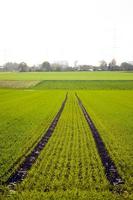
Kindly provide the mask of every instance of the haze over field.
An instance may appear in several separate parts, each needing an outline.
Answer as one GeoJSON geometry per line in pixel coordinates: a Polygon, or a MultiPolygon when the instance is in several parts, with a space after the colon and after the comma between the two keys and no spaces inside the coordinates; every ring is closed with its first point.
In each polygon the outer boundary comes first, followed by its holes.
{"type": "Polygon", "coordinates": [[[133,61],[133,30],[132,26],[133,12],[132,13],[133,4],[133,0],[80,0],[47,0],[0,0],[0,7],[0,65],[8,61],[16,62],[20,62],[24,61],[31,65],[40,63],[45,60],[52,62],[60,60],[68,60],[71,65],[77,59],[79,64],[97,64],[99,60],[104,59],[109,62],[114,56],[118,62],[125,61],[133,61]]]}

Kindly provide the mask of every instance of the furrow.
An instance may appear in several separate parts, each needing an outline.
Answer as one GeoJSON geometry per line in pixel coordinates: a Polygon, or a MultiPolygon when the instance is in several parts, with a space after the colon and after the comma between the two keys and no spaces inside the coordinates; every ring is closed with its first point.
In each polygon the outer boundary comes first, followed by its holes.
{"type": "Polygon", "coordinates": [[[67,100],[67,93],[65,99],[63,102],[59,110],[51,124],[44,135],[43,136],[34,148],[24,160],[15,172],[9,178],[6,183],[9,187],[13,187],[17,184],[23,181],[23,180],[26,176],[28,172],[37,159],[39,155],[45,146],[52,135],[61,115],[67,100]]]}
{"type": "Polygon", "coordinates": [[[105,170],[105,174],[108,180],[112,185],[116,185],[124,183],[124,182],[118,172],[114,162],[111,158],[109,154],[101,137],[99,133],[99,132],[95,126],[95,125],[92,120],[81,101],[77,94],[75,93],[76,96],[78,100],[79,105],[89,126],[91,130],[95,143],[103,165],[105,170]]]}

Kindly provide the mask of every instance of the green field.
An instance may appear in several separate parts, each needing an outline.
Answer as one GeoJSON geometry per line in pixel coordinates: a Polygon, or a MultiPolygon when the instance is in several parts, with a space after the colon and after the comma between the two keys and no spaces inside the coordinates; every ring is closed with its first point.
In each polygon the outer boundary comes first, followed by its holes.
{"type": "Polygon", "coordinates": [[[131,157],[132,159],[133,153],[133,133],[132,135],[133,125],[133,91],[127,91],[129,90],[125,91],[99,91],[79,92],[79,95],[83,102],[86,108],[91,115],[93,120],[95,123],[109,151],[111,156],[115,162],[119,171],[121,175],[125,180],[125,184],[128,189],[128,190],[132,191],[133,181],[133,167],[131,157]]]}
{"type": "Polygon", "coordinates": [[[131,72],[31,72],[27,73],[23,72],[13,72],[15,73],[7,72],[0,72],[0,80],[133,80],[133,73],[131,72]]]}
{"type": "Polygon", "coordinates": [[[71,94],[69,94],[67,103],[61,118],[56,128],[53,136],[50,140],[48,144],[45,149],[40,156],[38,161],[30,172],[28,177],[22,184],[22,189],[25,190],[29,188],[32,190],[44,191],[43,190],[49,191],[68,190],[75,190],[76,188],[82,190],[98,190],[100,191],[108,186],[99,157],[97,154],[95,146],[93,139],[86,122],[76,100],[74,93],[71,94]],[[95,169],[93,172],[91,165],[93,165],[95,169]],[[95,181],[94,177],[97,177],[97,180],[95,181]]]}
{"type": "Polygon", "coordinates": [[[0,108],[1,112],[0,119],[0,147],[1,151],[0,160],[0,175],[1,181],[6,180],[12,172],[16,168],[20,161],[19,158],[28,152],[35,144],[49,125],[54,116],[58,110],[61,103],[64,98],[65,92],[46,91],[46,92],[42,91],[36,92],[38,91],[32,91],[12,90],[14,91],[8,90],[0,90],[0,108]],[[11,171],[7,171],[12,167],[15,162],[17,162],[11,171]],[[56,93],[57,97],[53,101],[53,97],[56,93]]]}
{"type": "Polygon", "coordinates": [[[0,84],[0,165],[0,199],[5,200],[38,200],[42,199],[47,200],[53,199],[66,200],[70,199],[81,200],[114,200],[133,199],[133,166],[132,162],[133,156],[133,99],[133,73],[119,72],[54,72],[43,73],[39,72],[37,73],[0,73],[0,80],[4,82],[10,88],[3,88],[0,84]],[[17,184],[13,190],[5,183],[14,171],[19,167],[26,157],[34,148],[51,123],[54,117],[57,113],[68,91],[68,97],[64,109],[50,139],[29,171],[26,177],[22,182],[17,184]],[[118,171],[124,182],[124,184],[116,186],[111,185],[107,179],[103,165],[90,129],[86,121],[74,92],[77,93],[96,126],[107,149],[116,166],[118,171]],[[41,81],[31,85],[27,84],[35,80],[41,81]],[[13,80],[15,81],[13,85],[11,84],[13,80]],[[20,86],[16,83],[20,82],[20,86]]]}
{"type": "Polygon", "coordinates": [[[35,85],[34,89],[53,89],[57,89],[74,90],[80,90],[78,89],[85,90],[118,90],[127,90],[125,89],[132,90],[133,88],[133,81],[131,80],[123,80],[125,81],[117,80],[98,80],[88,80],[90,81],[84,80],[61,80],[63,81],[55,80],[53,81],[47,80],[46,81],[42,81],[35,85]]]}

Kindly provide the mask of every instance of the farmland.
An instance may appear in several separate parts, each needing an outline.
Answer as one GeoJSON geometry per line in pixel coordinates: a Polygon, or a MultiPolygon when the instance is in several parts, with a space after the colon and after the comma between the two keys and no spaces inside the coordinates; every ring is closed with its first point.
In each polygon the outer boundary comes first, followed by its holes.
{"type": "Polygon", "coordinates": [[[7,88],[0,87],[0,147],[1,151],[0,156],[0,194],[2,200],[15,200],[40,199],[86,199],[110,200],[113,199],[133,199],[133,166],[132,162],[133,156],[132,150],[133,142],[133,136],[132,132],[133,128],[133,73],[119,72],[64,72],[39,73],[0,73],[0,80],[3,82],[8,82],[7,88]],[[77,94],[96,127],[111,159],[112,159],[124,184],[116,185],[111,184],[107,178],[102,160],[91,130],[86,120],[75,94],[77,94]],[[38,153],[35,161],[27,171],[25,177],[12,185],[7,184],[9,179],[22,165],[22,164],[36,147],[41,139],[47,132],[47,130],[52,130],[52,135],[47,139],[45,144],[38,153]],[[68,92],[68,96],[60,117],[54,127],[50,125],[57,114],[68,92]],[[14,86],[10,85],[14,81],[14,86]],[[30,85],[30,81],[35,83],[30,85]],[[16,83],[20,82],[20,86],[16,83]]]}
{"type": "Polygon", "coordinates": [[[83,101],[86,108],[92,117],[92,118],[96,125],[104,141],[111,156],[115,162],[119,171],[121,175],[125,180],[125,184],[126,184],[129,190],[132,190],[133,182],[133,168],[131,159],[133,156],[132,146],[133,136],[132,132],[133,128],[133,103],[132,105],[133,97],[133,91],[97,91],[92,91],[88,93],[79,91],[79,95],[82,100],[83,101]]]}
{"type": "Polygon", "coordinates": [[[0,100],[1,98],[0,107],[1,112],[0,119],[0,136],[1,140],[0,145],[1,152],[0,163],[1,168],[0,169],[0,173],[1,181],[4,181],[10,174],[14,168],[10,170],[8,169],[12,168],[13,164],[16,163],[15,168],[19,162],[19,158],[24,155],[25,155],[28,150],[33,146],[47,128],[56,113],[57,112],[64,97],[64,93],[60,92],[58,96],[53,101],[53,95],[55,95],[55,92],[44,92],[13,90],[14,91],[8,90],[2,90],[0,93],[0,100]],[[38,111],[38,107],[42,108],[38,111]]]}
{"type": "Polygon", "coordinates": [[[0,80],[133,80],[133,73],[131,72],[31,72],[27,73],[23,72],[24,73],[14,72],[13,73],[7,72],[1,72],[0,75],[0,80]]]}
{"type": "Polygon", "coordinates": [[[56,89],[73,90],[92,90],[124,90],[129,89],[127,90],[132,90],[133,88],[133,81],[131,80],[127,80],[123,81],[119,80],[120,81],[114,80],[115,81],[111,80],[89,80],[91,81],[85,80],[64,80],[60,81],[44,80],[46,81],[41,81],[33,88],[38,89],[56,89]]]}
{"type": "Polygon", "coordinates": [[[24,80],[20,81],[12,80],[11,81],[5,80],[0,80],[0,88],[29,88],[34,86],[38,84],[40,81],[22,81],[24,80]]]}

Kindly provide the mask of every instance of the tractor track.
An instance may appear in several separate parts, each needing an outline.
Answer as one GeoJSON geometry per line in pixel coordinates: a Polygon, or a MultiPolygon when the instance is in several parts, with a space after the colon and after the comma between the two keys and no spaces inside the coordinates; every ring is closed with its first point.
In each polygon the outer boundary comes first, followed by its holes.
{"type": "Polygon", "coordinates": [[[26,156],[24,160],[17,169],[9,178],[6,182],[6,186],[7,185],[12,188],[13,186],[13,189],[15,185],[23,181],[23,179],[25,179],[29,170],[30,170],[33,164],[34,164],[42,150],[43,150],[45,146],[48,142],[48,141],[52,135],[61,115],[66,103],[67,99],[67,93],[66,96],[58,112],[53,120],[51,124],[47,130],[31,152],[26,156]]]}
{"type": "Polygon", "coordinates": [[[123,184],[124,182],[118,172],[114,162],[111,158],[100,135],[98,130],[97,129],[91,118],[82,103],[82,102],[78,96],[76,92],[75,94],[76,96],[80,107],[89,126],[91,130],[96,146],[102,162],[103,166],[104,166],[106,178],[107,178],[111,185],[116,185],[123,184]]]}

